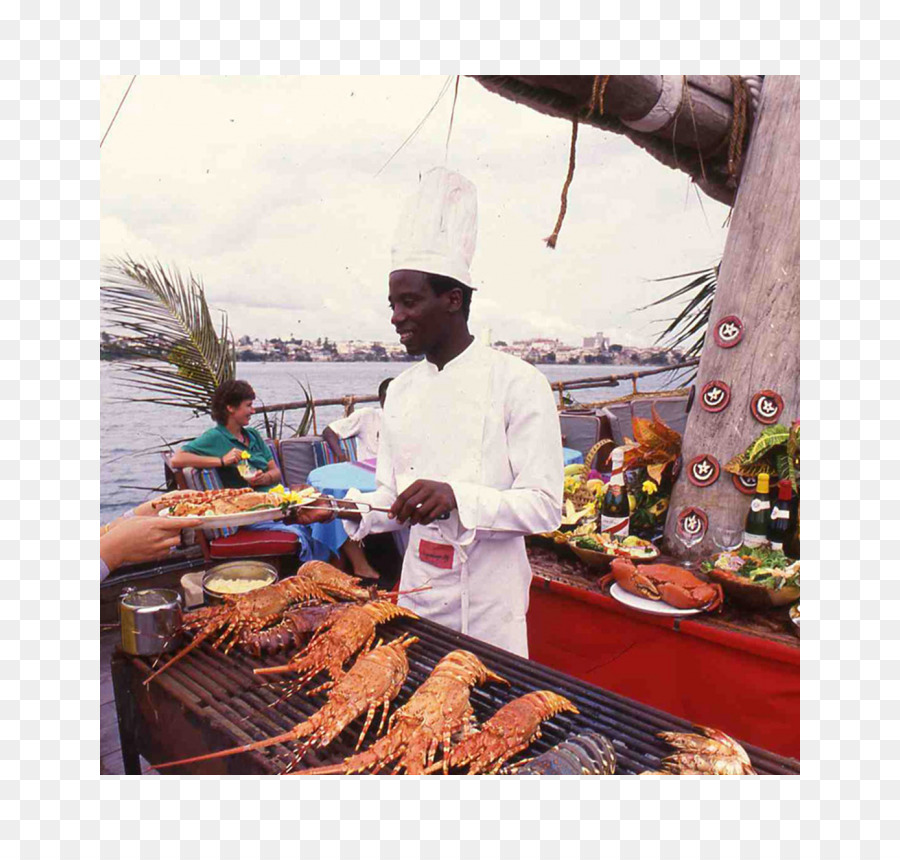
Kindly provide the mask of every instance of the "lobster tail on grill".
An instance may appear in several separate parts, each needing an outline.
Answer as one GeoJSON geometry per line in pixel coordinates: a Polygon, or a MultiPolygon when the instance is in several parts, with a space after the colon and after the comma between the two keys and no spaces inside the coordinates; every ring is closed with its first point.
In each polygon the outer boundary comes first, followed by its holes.
{"type": "Polygon", "coordinates": [[[378,733],[382,732],[390,703],[399,692],[408,674],[409,666],[406,651],[419,638],[405,635],[387,644],[378,646],[360,658],[328,695],[328,701],[320,710],[288,731],[277,736],[226,750],[165,763],[153,766],[158,769],[195,763],[257,750],[281,743],[298,742],[298,751],[290,767],[295,766],[310,747],[325,747],[358,716],[365,713],[367,717],[357,745],[357,749],[367,733],[379,707],[384,708],[378,733]]]}

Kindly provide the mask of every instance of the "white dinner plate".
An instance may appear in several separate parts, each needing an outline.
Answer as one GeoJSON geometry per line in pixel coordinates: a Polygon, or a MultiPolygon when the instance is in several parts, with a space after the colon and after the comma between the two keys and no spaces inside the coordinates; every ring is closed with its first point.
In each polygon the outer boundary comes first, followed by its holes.
{"type": "MultiPolygon", "coordinates": [[[[267,522],[274,522],[283,519],[287,511],[277,508],[268,508],[259,510],[236,513],[205,516],[201,516],[202,525],[196,526],[183,526],[187,528],[224,528],[244,526],[267,522]]],[[[158,515],[169,519],[173,522],[189,522],[197,517],[175,517],[170,515],[167,509],[162,509],[158,515]]],[[[312,497],[301,502],[290,505],[288,509],[302,506],[315,501],[319,497],[312,497]]]]}
{"type": "Polygon", "coordinates": [[[609,591],[610,596],[625,605],[637,610],[659,615],[676,616],[683,616],[697,614],[703,611],[703,609],[679,609],[671,606],[661,601],[656,601],[634,595],[622,588],[617,583],[613,583],[609,591]]]}

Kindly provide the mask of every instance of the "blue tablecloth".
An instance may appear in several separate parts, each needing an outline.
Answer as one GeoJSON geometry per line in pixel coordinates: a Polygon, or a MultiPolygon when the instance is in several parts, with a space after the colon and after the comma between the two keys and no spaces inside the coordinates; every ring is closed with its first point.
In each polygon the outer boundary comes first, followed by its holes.
{"type": "Polygon", "coordinates": [[[565,447],[563,448],[564,460],[564,464],[566,466],[577,463],[584,463],[583,454],[578,450],[565,447]]]}
{"type": "Polygon", "coordinates": [[[342,462],[322,466],[312,470],[309,474],[307,479],[310,484],[322,493],[338,498],[343,498],[349,489],[354,487],[364,492],[373,492],[376,488],[375,473],[349,462],[342,462]]]}

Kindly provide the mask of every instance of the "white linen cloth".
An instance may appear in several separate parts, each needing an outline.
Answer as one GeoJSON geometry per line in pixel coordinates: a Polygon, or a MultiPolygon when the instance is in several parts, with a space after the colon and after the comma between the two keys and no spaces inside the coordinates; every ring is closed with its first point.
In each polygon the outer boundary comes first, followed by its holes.
{"type": "MultiPolygon", "coordinates": [[[[555,530],[560,525],[563,482],[563,458],[559,422],[552,392],[545,377],[527,363],[474,342],[441,370],[424,359],[392,381],[385,405],[374,493],[349,492],[346,498],[388,508],[413,481],[422,478],[450,483],[459,506],[447,520],[412,527],[401,575],[401,590],[432,586],[427,592],[402,596],[398,601],[420,615],[523,656],[527,656],[526,616],[532,572],[525,551],[523,535],[555,530]],[[422,559],[422,541],[452,548],[452,563],[447,570],[422,559]]],[[[401,526],[384,513],[367,513],[358,524],[344,521],[349,536],[358,541],[370,532],[393,531],[401,526]]],[[[424,554],[434,556],[434,549],[426,544],[424,554]]]]}
{"type": "Polygon", "coordinates": [[[357,459],[362,460],[374,458],[378,455],[380,433],[382,418],[381,410],[367,407],[355,410],[350,415],[333,422],[327,426],[343,440],[355,436],[357,440],[357,459]]]}

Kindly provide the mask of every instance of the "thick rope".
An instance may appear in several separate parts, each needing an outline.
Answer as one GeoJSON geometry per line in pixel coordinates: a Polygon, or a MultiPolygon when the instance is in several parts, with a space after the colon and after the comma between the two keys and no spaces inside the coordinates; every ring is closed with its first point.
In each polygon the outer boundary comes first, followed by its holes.
{"type": "Polygon", "coordinates": [[[593,84],[591,100],[589,106],[587,114],[588,119],[599,107],[599,115],[604,116],[604,97],[606,88],[612,75],[595,75],[593,84]]]}
{"type": "Polygon", "coordinates": [[[568,191],[574,175],[576,151],[576,145],[578,130],[578,118],[572,120],[572,134],[570,146],[569,163],[567,176],[562,189],[560,210],[556,224],[552,234],[545,239],[546,245],[551,248],[555,248],[557,243],[558,236],[567,211],[567,199],[568,191]]]}
{"type": "Polygon", "coordinates": [[[737,187],[740,172],[742,156],[743,142],[746,130],[748,99],[747,92],[741,76],[731,75],[733,94],[733,111],[728,156],[729,187],[737,187]]]}

